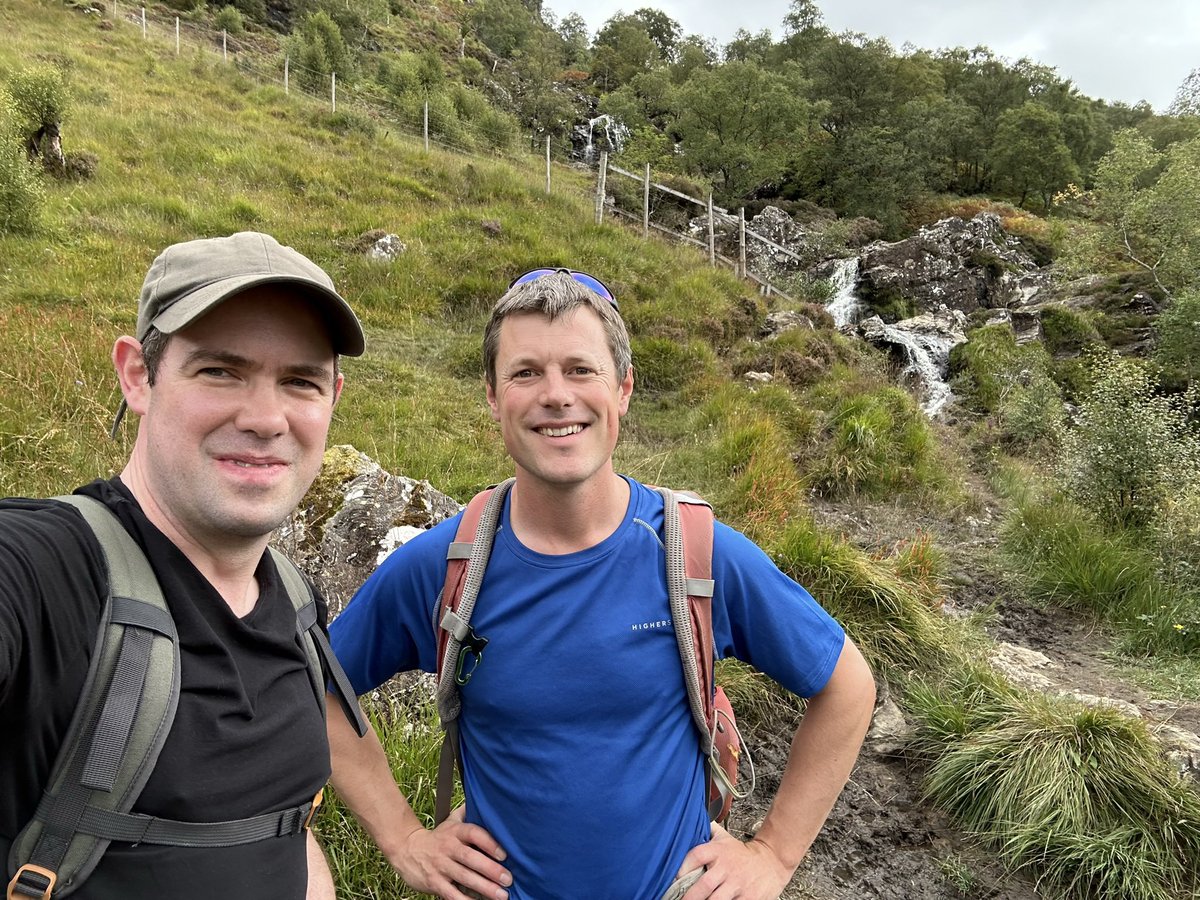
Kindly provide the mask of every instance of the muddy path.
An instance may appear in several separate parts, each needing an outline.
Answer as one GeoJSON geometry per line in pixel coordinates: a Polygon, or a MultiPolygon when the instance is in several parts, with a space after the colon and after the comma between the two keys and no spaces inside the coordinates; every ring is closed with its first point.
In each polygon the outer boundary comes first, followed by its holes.
{"type": "MultiPolygon", "coordinates": [[[[1032,606],[1001,578],[995,557],[1002,511],[994,499],[981,490],[972,509],[934,515],[897,504],[814,504],[814,513],[822,526],[868,551],[884,553],[920,532],[929,534],[944,554],[946,583],[945,612],[950,615],[975,617],[1001,650],[1018,660],[1014,680],[1030,678],[1029,687],[1110,699],[1147,719],[1154,726],[1200,733],[1200,704],[1159,701],[1122,677],[1111,656],[1112,636],[1084,617],[1064,610],[1032,606]]],[[[992,853],[981,848],[921,796],[922,770],[893,746],[871,746],[869,741],[833,813],[784,897],[795,900],[1036,900],[1040,896],[1031,878],[1005,871],[992,853]]],[[[786,733],[753,735],[760,787],[757,796],[735,808],[730,827],[748,833],[765,813],[787,754],[790,729],[786,733]]]]}

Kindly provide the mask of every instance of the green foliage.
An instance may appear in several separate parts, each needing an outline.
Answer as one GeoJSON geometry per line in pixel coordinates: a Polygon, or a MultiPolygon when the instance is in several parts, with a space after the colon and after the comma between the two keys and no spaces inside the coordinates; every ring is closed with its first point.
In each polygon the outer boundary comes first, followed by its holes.
{"type": "Polygon", "coordinates": [[[1110,526],[1143,526],[1152,521],[1165,499],[1200,481],[1200,443],[1189,422],[1186,401],[1157,395],[1153,370],[1139,361],[1098,352],[1088,356],[1095,375],[1092,390],[1081,406],[1074,427],[1062,433],[1062,455],[1056,468],[1065,490],[1084,507],[1093,511],[1110,526]]]}
{"type": "MultiPolygon", "coordinates": [[[[398,689],[393,682],[371,695],[363,696],[361,703],[382,744],[395,780],[426,827],[432,827],[438,766],[442,735],[431,690],[417,682],[406,690],[398,689]]],[[[326,799],[314,823],[314,829],[327,856],[340,896],[386,900],[411,900],[426,896],[409,888],[395,871],[385,863],[376,847],[333,790],[327,790],[326,799]]],[[[454,802],[462,802],[461,785],[456,784],[454,802]]]]}
{"type": "Polygon", "coordinates": [[[24,135],[13,102],[7,91],[0,87],[0,235],[8,233],[26,233],[35,230],[40,222],[45,199],[45,190],[34,169],[28,162],[24,148],[24,135]]]}
{"type": "Polygon", "coordinates": [[[349,81],[353,78],[355,66],[352,53],[337,23],[323,9],[306,16],[298,28],[294,30],[288,44],[290,54],[295,62],[294,70],[301,85],[313,92],[328,92],[331,76],[335,74],[344,81],[349,81]]]}
{"type": "Polygon", "coordinates": [[[245,18],[258,24],[265,24],[267,12],[265,0],[234,0],[233,4],[245,18]]]}
{"type": "Polygon", "coordinates": [[[231,5],[226,5],[219,10],[214,17],[214,23],[215,27],[234,35],[241,35],[245,30],[245,22],[242,12],[238,7],[231,5]]]}
{"type": "Polygon", "coordinates": [[[36,63],[17,70],[8,81],[8,89],[18,124],[24,129],[27,136],[43,127],[62,123],[68,118],[72,104],[72,94],[63,68],[47,63],[36,63]]]}
{"type": "Polygon", "coordinates": [[[776,72],[752,62],[729,62],[715,69],[696,72],[678,91],[678,118],[674,126],[682,141],[688,168],[712,182],[724,204],[748,197],[755,188],[782,175],[790,150],[811,125],[811,106],[804,98],[804,84],[795,68],[776,72]]]}
{"type": "Polygon", "coordinates": [[[1063,306],[1048,306],[1041,311],[1040,318],[1043,342],[1050,354],[1070,353],[1077,352],[1100,341],[1100,335],[1096,327],[1084,314],[1063,306]]]}
{"type": "Polygon", "coordinates": [[[656,392],[678,390],[717,371],[717,362],[712,348],[702,341],[694,340],[684,343],[661,337],[638,336],[632,339],[632,345],[636,384],[639,391],[656,392]]]}
{"type": "Polygon", "coordinates": [[[891,387],[847,396],[836,405],[829,418],[828,440],[814,475],[816,487],[828,496],[863,494],[878,496],[898,491],[940,487],[946,485],[946,471],[938,464],[936,443],[927,420],[908,393],[901,389],[891,387]]]}
{"type": "Polygon", "coordinates": [[[519,0],[482,0],[471,5],[468,15],[468,26],[473,28],[478,39],[495,54],[502,58],[511,58],[524,47],[530,36],[539,33],[533,14],[527,6],[519,0]]]}
{"type": "Polygon", "coordinates": [[[997,124],[993,156],[995,175],[1008,185],[1011,192],[1019,198],[1018,202],[1022,207],[1031,194],[1041,199],[1043,209],[1049,210],[1053,196],[1069,183],[1079,180],[1079,169],[1064,138],[1062,117],[1039,101],[1029,101],[1020,107],[1004,111],[997,124]]]}
{"type": "Polygon", "coordinates": [[[1155,359],[1161,365],[1186,383],[1196,383],[1200,374],[1200,289],[1193,288],[1177,294],[1158,317],[1155,323],[1156,344],[1155,359]]]}
{"type": "Polygon", "coordinates": [[[823,532],[806,516],[795,516],[762,543],[780,568],[810,591],[845,627],[865,656],[878,671],[905,672],[932,672],[955,662],[962,663],[961,648],[948,619],[939,611],[940,594],[930,581],[901,577],[896,561],[869,557],[864,552],[823,532]]]}
{"type": "Polygon", "coordinates": [[[1155,148],[1149,138],[1130,128],[1115,135],[1113,148],[1097,166],[1095,191],[1097,210],[1107,227],[1110,244],[1131,261],[1153,273],[1160,284],[1169,290],[1182,289],[1194,284],[1200,271],[1200,138],[1180,141],[1161,151],[1155,148]]]}
{"type": "Polygon", "coordinates": [[[1108,531],[1076,505],[1057,497],[1020,503],[1005,521],[1001,533],[1005,554],[1022,578],[1026,591],[1034,598],[1090,613],[1103,621],[1128,624],[1144,613],[1157,609],[1168,597],[1157,576],[1157,564],[1153,555],[1130,543],[1124,536],[1108,531]]]}
{"type": "Polygon", "coordinates": [[[1200,885],[1200,797],[1165,758],[1144,722],[1108,708],[1088,707],[1038,694],[1020,694],[979,682],[965,684],[920,685],[909,691],[908,700],[923,720],[922,732],[933,758],[926,785],[929,795],[990,846],[1013,868],[1025,870],[1054,896],[1070,900],[1162,900],[1193,895],[1200,885]]]}

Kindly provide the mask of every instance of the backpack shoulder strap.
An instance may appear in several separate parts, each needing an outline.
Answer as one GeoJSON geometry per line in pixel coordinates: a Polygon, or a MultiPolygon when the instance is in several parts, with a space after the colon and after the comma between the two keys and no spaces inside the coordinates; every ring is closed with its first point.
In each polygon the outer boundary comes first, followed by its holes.
{"type": "Polygon", "coordinates": [[[736,789],[738,761],[742,746],[729,700],[714,678],[715,652],[712,619],[712,601],[715,585],[712,575],[714,516],[710,505],[693,492],[671,490],[655,487],[664,499],[664,533],[669,600],[687,688],[689,705],[706,763],[708,790],[706,796],[710,820],[721,821],[727,816],[734,797],[745,797],[748,792],[736,789]]]}
{"type": "Polygon", "coordinates": [[[309,672],[321,711],[325,715],[326,673],[329,677],[331,692],[335,694],[347,718],[355,728],[360,737],[364,736],[369,728],[349,680],[333,652],[327,636],[318,621],[317,606],[311,586],[295,564],[285,555],[269,546],[269,551],[286,592],[296,613],[297,631],[307,656],[309,672]]]}
{"type": "Polygon", "coordinates": [[[707,757],[711,750],[711,728],[713,701],[713,665],[715,661],[711,604],[714,588],[711,569],[713,522],[711,506],[693,494],[657,487],[664,500],[664,533],[669,601],[682,663],[692,717],[701,736],[702,749],[707,757]]]}
{"type": "Polygon", "coordinates": [[[439,715],[445,734],[440,756],[435,808],[435,824],[440,824],[449,815],[453,783],[453,772],[456,760],[461,770],[458,740],[458,716],[461,708],[458,687],[468,681],[474,666],[480,662],[488,640],[475,634],[469,623],[486,568],[504,501],[515,480],[510,479],[476,494],[465,508],[453,541],[448,549],[446,578],[436,609],[435,633],[437,644],[437,703],[439,715]]]}
{"type": "Polygon", "coordinates": [[[8,868],[18,871],[8,889],[11,897],[48,897],[58,882],[54,895],[61,897],[90,874],[106,849],[110,840],[80,832],[77,827],[84,808],[117,811],[129,810],[149,778],[173,721],[179,697],[179,639],[159,585],[143,552],[105,505],[86,496],[72,495],[55,498],[76,507],[95,533],[107,564],[109,584],[93,653],[81,695],[35,817],[22,831],[12,846],[8,868]]]}
{"type": "MultiPolygon", "coordinates": [[[[104,504],[82,495],[55,498],[78,508],[100,542],[108,572],[109,590],[84,687],[35,815],[14,841],[7,865],[16,873],[8,885],[8,899],[67,897],[90,875],[111,841],[194,847],[228,847],[306,831],[321,800],[321,792],[299,805],[246,818],[222,822],[186,822],[130,813],[153,769],[172,725],[179,699],[180,663],[177,631],[158,582],[143,551],[104,504]]],[[[292,564],[274,557],[298,616],[316,619],[315,604],[306,582],[292,564]]],[[[309,637],[320,632],[319,627],[302,629],[309,637]]]]}

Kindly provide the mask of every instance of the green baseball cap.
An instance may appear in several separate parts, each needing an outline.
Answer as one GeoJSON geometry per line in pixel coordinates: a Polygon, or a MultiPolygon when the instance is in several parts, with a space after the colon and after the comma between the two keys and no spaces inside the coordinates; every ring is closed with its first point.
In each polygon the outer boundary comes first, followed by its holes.
{"type": "MultiPolygon", "coordinates": [[[[251,288],[267,284],[281,284],[294,289],[298,298],[307,299],[325,322],[335,354],[358,357],[366,349],[362,326],[350,306],[337,292],[328,274],[305,256],[264,233],[242,232],[225,237],[194,240],[171,245],[154,260],[144,281],[139,301],[136,337],[143,341],[152,327],[167,335],[181,330],[223,302],[251,288]]],[[[127,408],[122,400],[111,430],[114,435],[127,408]]]]}

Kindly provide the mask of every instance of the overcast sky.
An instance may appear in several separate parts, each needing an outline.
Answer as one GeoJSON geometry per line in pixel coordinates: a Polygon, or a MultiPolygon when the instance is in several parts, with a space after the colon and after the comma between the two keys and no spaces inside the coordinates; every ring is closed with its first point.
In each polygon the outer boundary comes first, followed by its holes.
{"type": "MultiPolygon", "coordinates": [[[[1072,80],[1084,95],[1132,104],[1144,99],[1160,112],[1170,104],[1178,87],[1193,68],[1200,68],[1200,0],[1005,0],[818,0],[827,27],[836,32],[850,30],[888,39],[899,53],[906,41],[922,49],[984,45],[1013,62],[1024,56],[1055,68],[1060,76],[1072,80]]],[[[633,0],[627,3],[616,0],[543,0],[543,6],[560,17],[579,11],[593,33],[614,13],[646,7],[660,9],[682,25],[685,33],[698,33],[724,44],[740,26],[754,33],[768,27],[777,41],[782,37],[782,21],[789,8],[789,0],[633,0]]]]}

